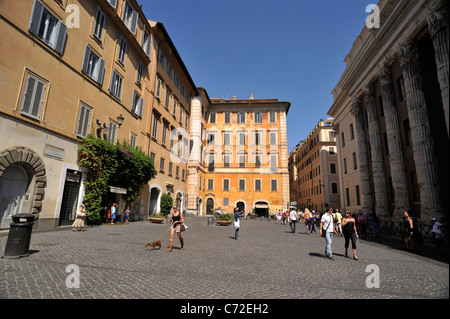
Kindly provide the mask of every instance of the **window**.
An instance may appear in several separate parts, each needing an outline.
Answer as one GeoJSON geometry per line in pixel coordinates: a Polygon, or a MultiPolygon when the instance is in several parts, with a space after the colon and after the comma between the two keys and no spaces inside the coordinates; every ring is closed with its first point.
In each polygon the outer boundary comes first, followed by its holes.
{"type": "Polygon", "coordinates": [[[78,119],[77,132],[77,136],[84,137],[88,136],[87,135],[89,124],[91,112],[91,109],[84,105],[81,105],[78,119]]]}
{"type": "Polygon", "coordinates": [[[257,145],[261,145],[262,143],[262,132],[260,132],[256,131],[255,133],[254,131],[254,144],[257,145]]]}
{"type": "Polygon", "coordinates": [[[185,179],[185,169],[182,169],[182,181],[186,180],[185,179]]]}
{"type": "Polygon", "coordinates": [[[208,179],[207,186],[207,190],[214,190],[214,179],[208,179]]]}
{"type": "Polygon", "coordinates": [[[239,139],[239,145],[241,146],[245,146],[245,139],[246,133],[244,132],[240,132],[238,133],[239,139]]]}
{"type": "Polygon", "coordinates": [[[142,43],[142,47],[144,51],[147,56],[150,56],[151,38],[149,34],[144,30],[143,34],[142,43]]]}
{"type": "Polygon", "coordinates": [[[152,138],[157,139],[157,137],[158,123],[160,118],[159,115],[155,114],[154,113],[153,120],[152,137],[152,138]]]}
{"type": "Polygon", "coordinates": [[[254,112],[254,123],[262,123],[262,112],[254,112]]]}
{"type": "Polygon", "coordinates": [[[142,62],[140,61],[139,60],[137,75],[137,82],[140,83],[142,82],[142,79],[144,70],[144,66],[142,62]]]}
{"type": "Polygon", "coordinates": [[[332,182],[331,185],[331,190],[332,194],[338,194],[338,184],[336,182],[332,182]]]}
{"type": "Polygon", "coordinates": [[[150,153],[150,157],[152,161],[153,165],[155,163],[155,159],[156,155],[155,153],[150,153]]]}
{"type": "Polygon", "coordinates": [[[137,24],[138,14],[130,5],[127,0],[127,2],[125,2],[124,14],[123,15],[123,20],[128,29],[134,34],[136,34],[136,28],[137,24]]]}
{"type": "Polygon", "coordinates": [[[330,163],[330,173],[332,174],[336,174],[336,164],[334,163],[330,163]]]}
{"type": "Polygon", "coordinates": [[[215,167],[214,168],[214,163],[215,157],[214,159],[214,154],[210,154],[209,156],[208,167],[208,171],[213,172],[215,167]]]}
{"type": "Polygon", "coordinates": [[[278,145],[277,132],[270,132],[270,145],[272,146],[276,146],[278,145]]]}
{"type": "Polygon", "coordinates": [[[224,114],[224,124],[230,124],[231,122],[231,114],[230,112],[226,112],[222,114],[224,114]]]}
{"type": "Polygon", "coordinates": [[[45,91],[46,83],[29,74],[28,73],[26,87],[25,89],[20,112],[23,114],[30,116],[34,118],[39,119],[45,91]]]}
{"type": "Polygon", "coordinates": [[[210,113],[209,123],[212,124],[216,124],[216,113],[212,112],[214,113],[210,113]]]}
{"type": "Polygon", "coordinates": [[[162,142],[161,140],[162,145],[166,146],[164,145],[166,145],[166,141],[167,135],[168,127],[165,123],[163,126],[162,142]]]}
{"type": "Polygon", "coordinates": [[[223,201],[223,206],[229,206],[229,198],[224,198],[223,201]]]}
{"type": "Polygon", "coordinates": [[[230,167],[231,157],[231,153],[229,152],[225,153],[224,153],[223,157],[224,163],[224,167],[230,167]]]}
{"type": "Polygon", "coordinates": [[[160,160],[160,172],[164,173],[165,165],[165,159],[161,157],[160,160]]]}
{"type": "Polygon", "coordinates": [[[132,108],[131,108],[134,113],[140,117],[142,116],[142,112],[143,100],[140,96],[135,90],[134,92],[132,104],[132,108]]]}
{"type": "Polygon", "coordinates": [[[278,167],[277,162],[278,162],[277,160],[278,156],[273,154],[271,155],[270,156],[270,167],[271,171],[276,171],[277,169],[277,165],[278,167]]]}
{"type": "Polygon", "coordinates": [[[117,128],[117,124],[111,121],[109,121],[108,133],[107,138],[108,141],[114,144],[115,143],[117,128]]]}
{"type": "Polygon", "coordinates": [[[271,182],[271,191],[278,191],[278,180],[276,179],[272,179],[271,182]]]}
{"type": "Polygon", "coordinates": [[[345,147],[345,136],[343,132],[341,134],[341,139],[342,147],[345,147]]]}
{"type": "Polygon", "coordinates": [[[269,114],[269,123],[276,123],[276,112],[274,111],[270,111],[269,114]]]}
{"type": "Polygon", "coordinates": [[[354,129],[353,124],[350,124],[349,128],[350,132],[350,139],[353,140],[354,140],[354,129]]]}
{"type": "Polygon", "coordinates": [[[116,97],[120,99],[121,95],[122,85],[123,79],[118,73],[113,70],[112,73],[110,87],[110,92],[116,97]]]}
{"type": "Polygon", "coordinates": [[[100,84],[103,84],[104,73],[105,63],[102,59],[93,52],[90,47],[86,45],[83,61],[82,71],[94,80],[100,84]]]}
{"type": "Polygon", "coordinates": [[[347,174],[347,162],[345,157],[343,160],[344,175],[345,174],[347,174]]]}
{"type": "Polygon", "coordinates": [[[223,191],[229,191],[229,179],[223,179],[223,191]]]}
{"type": "Polygon", "coordinates": [[[239,179],[239,191],[245,191],[245,179],[239,179]]]}
{"type": "Polygon", "coordinates": [[[156,84],[156,91],[155,95],[158,99],[160,98],[162,83],[162,81],[159,77],[156,84]]]}
{"type": "Polygon", "coordinates": [[[208,145],[213,146],[215,145],[215,133],[208,133],[207,136],[207,141],[208,145]]]}
{"type": "Polygon", "coordinates": [[[223,145],[226,146],[230,146],[231,144],[231,132],[224,132],[223,134],[224,138],[223,145]]]}
{"type": "Polygon", "coordinates": [[[173,163],[171,162],[169,162],[168,175],[168,176],[172,176],[173,167],[173,163]]]}
{"type": "Polygon", "coordinates": [[[118,60],[123,64],[125,63],[125,59],[127,48],[127,43],[126,41],[122,36],[120,40],[120,44],[119,51],[118,60]]]}
{"type": "Polygon", "coordinates": [[[355,171],[357,168],[357,159],[356,152],[353,152],[353,165],[355,171]]]}
{"type": "Polygon", "coordinates": [[[239,167],[245,167],[246,161],[245,154],[240,154],[238,155],[239,161],[239,167]]]}
{"type": "Polygon", "coordinates": [[[100,40],[102,40],[105,22],[105,16],[101,10],[99,9],[97,9],[96,17],[95,19],[94,30],[93,32],[96,37],[100,40]]]}
{"type": "Polygon", "coordinates": [[[29,30],[49,46],[53,49],[62,55],[66,37],[67,31],[67,27],[64,23],[60,21],[48,11],[46,10],[44,6],[41,2],[36,0],[34,4],[29,25],[29,30]]]}
{"type": "Polygon", "coordinates": [[[258,153],[257,153],[254,155],[255,165],[256,168],[261,167],[262,157],[262,155],[258,153]]]}
{"type": "Polygon", "coordinates": [[[359,185],[357,185],[355,186],[356,200],[356,205],[361,205],[360,198],[360,192],[359,185]]]}
{"type": "Polygon", "coordinates": [[[176,112],[177,104],[178,102],[176,98],[174,98],[173,107],[173,111],[172,115],[176,118],[176,112]]]}
{"type": "Polygon", "coordinates": [[[335,155],[335,152],[334,147],[329,147],[329,155],[335,155]]]}
{"type": "Polygon", "coordinates": [[[165,106],[166,109],[170,109],[169,108],[170,97],[171,93],[169,89],[166,89],[166,93],[165,106]]]}
{"type": "Polygon", "coordinates": [[[254,189],[255,187],[254,191],[260,191],[262,190],[261,183],[261,179],[255,179],[254,182],[254,189]]]}
{"type": "Polygon", "coordinates": [[[238,115],[238,123],[244,123],[246,122],[245,115],[247,113],[243,112],[239,112],[238,115]]]}
{"type": "Polygon", "coordinates": [[[176,169],[176,173],[175,178],[178,179],[179,179],[179,166],[177,166],[176,169]]]}
{"type": "Polygon", "coordinates": [[[350,195],[349,188],[346,188],[346,198],[347,206],[350,206],[350,195]]]}

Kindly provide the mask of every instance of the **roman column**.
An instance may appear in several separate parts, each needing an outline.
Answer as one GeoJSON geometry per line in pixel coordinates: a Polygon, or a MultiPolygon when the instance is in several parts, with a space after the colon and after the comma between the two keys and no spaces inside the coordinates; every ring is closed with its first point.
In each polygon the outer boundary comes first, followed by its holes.
{"type": "Polygon", "coordinates": [[[365,135],[363,115],[362,104],[361,100],[357,98],[352,98],[351,112],[354,116],[355,120],[355,133],[357,141],[358,157],[359,168],[361,184],[361,191],[363,207],[362,211],[368,212],[374,210],[373,197],[372,198],[371,181],[369,167],[369,162],[366,142],[365,139],[365,135]]]}
{"type": "Polygon", "coordinates": [[[364,95],[364,100],[367,112],[368,118],[369,140],[370,138],[371,150],[372,170],[373,178],[375,201],[375,212],[382,217],[390,214],[387,192],[387,186],[384,171],[383,156],[378,122],[377,117],[377,107],[373,88],[369,86],[365,88],[364,95]]]}
{"type": "Polygon", "coordinates": [[[400,46],[398,57],[403,74],[405,86],[407,107],[411,130],[412,145],[418,185],[420,190],[421,210],[421,216],[423,220],[431,220],[432,216],[446,221],[448,217],[443,212],[442,202],[440,197],[441,191],[440,185],[438,177],[437,162],[434,153],[434,143],[432,138],[425,97],[422,84],[423,80],[420,72],[419,59],[417,47],[413,42],[408,42],[400,46]]]}
{"type": "Polygon", "coordinates": [[[281,173],[282,194],[283,208],[288,209],[290,202],[289,181],[288,158],[287,128],[286,113],[286,108],[279,108],[280,120],[280,142],[281,170],[278,172],[281,173]]]}
{"type": "Polygon", "coordinates": [[[444,6],[434,10],[428,18],[429,31],[434,45],[438,79],[440,85],[445,117],[447,128],[447,132],[449,135],[449,34],[448,11],[448,7],[444,6]]]}
{"type": "Polygon", "coordinates": [[[191,99],[191,125],[190,134],[191,138],[190,143],[190,150],[187,177],[187,182],[188,202],[187,213],[191,215],[197,215],[198,209],[198,199],[200,183],[199,178],[199,173],[201,162],[201,122],[202,114],[201,109],[202,99],[199,95],[191,99]]]}
{"type": "Polygon", "coordinates": [[[382,90],[382,98],[385,116],[386,130],[388,142],[389,156],[392,181],[394,192],[395,201],[394,216],[394,220],[401,218],[403,211],[412,208],[410,200],[406,175],[401,144],[399,123],[395,100],[394,89],[391,70],[388,66],[382,66],[379,71],[379,79],[382,90]]]}

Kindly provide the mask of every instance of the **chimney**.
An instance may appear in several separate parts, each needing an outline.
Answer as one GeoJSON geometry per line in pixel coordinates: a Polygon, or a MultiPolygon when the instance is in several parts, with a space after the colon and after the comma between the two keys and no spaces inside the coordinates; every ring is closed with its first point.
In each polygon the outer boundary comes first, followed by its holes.
{"type": "Polygon", "coordinates": [[[254,95],[252,92],[250,95],[250,98],[248,99],[253,100],[254,99],[254,95]]]}

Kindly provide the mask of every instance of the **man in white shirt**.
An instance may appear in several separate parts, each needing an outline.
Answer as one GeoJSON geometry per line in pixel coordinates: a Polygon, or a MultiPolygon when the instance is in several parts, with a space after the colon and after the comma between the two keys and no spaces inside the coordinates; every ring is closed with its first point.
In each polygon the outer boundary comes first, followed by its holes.
{"type": "Polygon", "coordinates": [[[322,233],[325,232],[326,243],[325,254],[330,260],[334,260],[333,256],[332,255],[331,247],[333,235],[336,231],[334,228],[333,221],[333,217],[334,209],[330,208],[327,213],[324,214],[321,219],[320,226],[320,234],[322,237],[322,233]]]}
{"type": "Polygon", "coordinates": [[[295,233],[296,229],[296,224],[298,219],[298,215],[295,209],[293,208],[292,207],[289,215],[290,221],[291,233],[295,233]]]}

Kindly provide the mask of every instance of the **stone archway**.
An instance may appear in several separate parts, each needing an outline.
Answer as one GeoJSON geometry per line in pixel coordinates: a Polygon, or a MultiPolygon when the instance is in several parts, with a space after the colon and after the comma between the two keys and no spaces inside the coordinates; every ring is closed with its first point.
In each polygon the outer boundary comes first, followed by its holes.
{"type": "Polygon", "coordinates": [[[5,172],[10,165],[18,165],[28,172],[30,179],[30,183],[26,192],[28,197],[32,200],[31,204],[24,213],[30,213],[35,215],[35,219],[38,219],[42,206],[42,201],[44,198],[47,179],[45,166],[40,156],[30,149],[26,147],[11,147],[0,152],[0,183],[5,172]]]}

